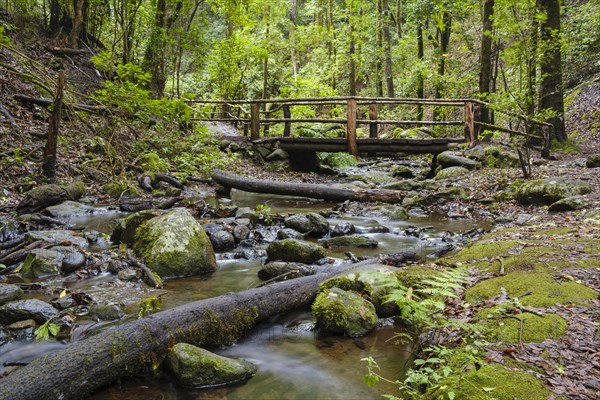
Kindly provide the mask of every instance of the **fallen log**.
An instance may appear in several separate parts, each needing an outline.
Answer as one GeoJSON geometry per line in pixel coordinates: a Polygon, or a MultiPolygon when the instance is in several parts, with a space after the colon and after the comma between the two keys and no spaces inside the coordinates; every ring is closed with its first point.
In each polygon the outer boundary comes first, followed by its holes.
{"type": "Polygon", "coordinates": [[[36,359],[27,365],[16,370],[0,381],[0,400],[29,400],[60,399],[64,400],[85,398],[95,390],[123,378],[155,367],[161,362],[169,348],[175,344],[182,342],[203,346],[212,346],[230,344],[236,341],[251,329],[255,323],[308,304],[316,295],[320,283],[336,274],[365,263],[339,265],[335,267],[323,267],[325,272],[236,293],[229,293],[218,297],[197,301],[110,328],[46,356],[36,359]]]}
{"type": "Polygon", "coordinates": [[[401,203],[406,193],[401,191],[382,189],[356,189],[338,188],[323,184],[312,184],[263,180],[239,176],[231,173],[219,170],[215,170],[212,175],[213,181],[225,187],[239,189],[244,191],[262,193],[297,196],[334,201],[351,201],[370,202],[401,203]]]}

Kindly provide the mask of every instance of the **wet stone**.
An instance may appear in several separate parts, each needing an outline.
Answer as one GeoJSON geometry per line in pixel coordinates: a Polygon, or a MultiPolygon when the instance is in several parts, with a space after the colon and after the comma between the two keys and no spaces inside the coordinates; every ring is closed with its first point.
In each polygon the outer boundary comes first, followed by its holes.
{"type": "Polygon", "coordinates": [[[210,240],[215,251],[228,251],[234,249],[236,244],[234,236],[230,233],[226,231],[222,230],[210,235],[210,240]]]}
{"type": "Polygon", "coordinates": [[[23,294],[23,290],[18,286],[10,284],[6,284],[0,283],[0,305],[4,304],[10,301],[17,300],[21,298],[23,294]]]}
{"type": "Polygon", "coordinates": [[[285,279],[289,279],[316,274],[316,270],[314,266],[300,263],[274,262],[270,262],[263,266],[258,273],[258,277],[262,279],[270,279],[286,274],[285,279]]]}
{"type": "Polygon", "coordinates": [[[349,235],[356,233],[356,229],[354,225],[350,223],[346,222],[342,223],[340,223],[336,225],[332,228],[330,232],[330,236],[333,237],[349,235]]]}
{"type": "Polygon", "coordinates": [[[277,233],[277,239],[281,240],[286,239],[296,239],[300,240],[304,239],[304,235],[301,233],[291,228],[286,228],[279,230],[277,233]]]}
{"type": "Polygon", "coordinates": [[[240,242],[249,238],[251,233],[250,230],[247,225],[236,225],[233,229],[233,236],[236,242],[240,242]]]}
{"type": "Polygon", "coordinates": [[[94,316],[101,320],[108,321],[117,320],[123,317],[124,313],[118,305],[114,304],[93,304],[89,309],[89,313],[94,316]]]}
{"type": "Polygon", "coordinates": [[[27,319],[32,319],[42,324],[59,313],[56,308],[45,302],[37,299],[29,299],[27,300],[18,300],[7,303],[0,307],[0,323],[11,323],[27,319]]]}
{"type": "Polygon", "coordinates": [[[72,272],[84,266],[85,266],[87,260],[85,256],[82,252],[77,251],[66,254],[62,261],[62,265],[61,270],[66,273],[72,272]]]}
{"type": "Polygon", "coordinates": [[[120,280],[127,281],[133,280],[138,278],[138,274],[137,270],[128,268],[122,270],[120,270],[117,275],[120,280]]]}

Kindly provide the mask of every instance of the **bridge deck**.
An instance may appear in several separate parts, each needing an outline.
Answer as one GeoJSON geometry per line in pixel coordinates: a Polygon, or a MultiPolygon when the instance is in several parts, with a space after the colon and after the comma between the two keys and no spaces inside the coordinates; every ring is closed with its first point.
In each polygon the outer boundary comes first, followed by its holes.
{"type": "MultiPolygon", "coordinates": [[[[420,154],[427,153],[439,153],[457,146],[458,144],[467,142],[465,138],[414,139],[396,139],[367,138],[356,140],[358,152],[363,153],[375,153],[379,152],[420,154]]],[[[308,151],[323,152],[348,152],[348,141],[344,138],[317,138],[295,137],[273,137],[260,139],[253,141],[256,143],[277,143],[280,148],[289,152],[304,152],[308,151]]]]}

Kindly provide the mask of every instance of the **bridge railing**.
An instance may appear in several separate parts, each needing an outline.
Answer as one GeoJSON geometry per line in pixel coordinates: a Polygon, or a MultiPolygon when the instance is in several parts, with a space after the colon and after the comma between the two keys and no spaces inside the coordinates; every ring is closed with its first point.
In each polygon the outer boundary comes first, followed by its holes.
{"type": "Polygon", "coordinates": [[[327,97],[323,98],[288,98],[245,100],[192,100],[188,102],[191,106],[198,105],[204,107],[196,120],[229,122],[243,127],[245,135],[254,141],[260,138],[261,125],[264,129],[264,133],[268,134],[270,125],[283,124],[283,137],[291,137],[292,123],[336,123],[345,125],[348,150],[351,154],[357,154],[357,126],[368,125],[370,138],[378,138],[381,125],[415,127],[440,126],[462,126],[465,142],[473,143],[484,130],[497,130],[524,137],[527,145],[534,141],[542,147],[542,153],[548,153],[551,125],[513,112],[494,109],[490,104],[474,99],[435,99],[401,98],[347,97],[327,97]],[[392,107],[399,105],[406,105],[417,107],[417,115],[423,115],[423,107],[430,106],[441,108],[462,108],[462,118],[453,120],[422,120],[422,118],[411,120],[379,119],[381,106],[392,107]],[[326,107],[345,107],[345,117],[292,117],[293,106],[326,107]],[[501,125],[481,121],[481,112],[484,107],[496,114],[504,116],[501,125]],[[359,107],[368,107],[368,119],[360,118],[366,111],[359,113],[359,107]],[[282,114],[284,118],[274,118],[274,114],[282,114]]]}

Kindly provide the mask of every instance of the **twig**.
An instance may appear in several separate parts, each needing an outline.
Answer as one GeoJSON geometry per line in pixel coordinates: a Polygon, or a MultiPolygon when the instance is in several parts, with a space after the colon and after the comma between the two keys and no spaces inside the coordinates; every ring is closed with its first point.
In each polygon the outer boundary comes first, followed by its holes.
{"type": "Polygon", "coordinates": [[[14,239],[6,241],[7,242],[0,243],[0,250],[10,249],[11,248],[21,244],[25,241],[25,236],[21,236],[14,239]]]}

